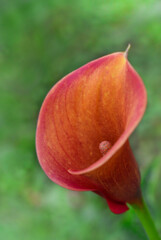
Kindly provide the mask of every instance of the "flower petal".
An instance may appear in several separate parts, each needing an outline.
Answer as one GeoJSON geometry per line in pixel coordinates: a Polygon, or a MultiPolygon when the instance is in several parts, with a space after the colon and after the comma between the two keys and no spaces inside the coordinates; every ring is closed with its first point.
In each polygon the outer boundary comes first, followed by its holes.
{"type": "Polygon", "coordinates": [[[110,200],[111,199],[107,199],[107,202],[110,209],[113,213],[117,214],[121,214],[127,211],[128,211],[129,208],[128,208],[126,204],[122,203],[118,203],[110,200]]]}
{"type": "MultiPolygon", "coordinates": [[[[120,149],[127,140],[133,131],[139,123],[144,114],[146,106],[147,100],[146,91],[141,79],[134,69],[132,67],[127,61],[124,67],[125,67],[125,86],[123,94],[125,98],[124,107],[127,109],[123,109],[123,110],[122,114],[126,114],[125,118],[124,127],[124,131],[118,139],[114,144],[112,148],[101,158],[86,168],[82,170],[75,171],[70,169],[68,170],[71,174],[78,175],[87,173],[96,169],[106,163],[113,155],[116,152],[120,149]]],[[[118,99],[118,101],[121,100],[122,99],[118,99]]]]}
{"type": "Polygon", "coordinates": [[[90,190],[95,191],[99,189],[102,193],[106,191],[111,199],[117,202],[124,202],[132,197],[131,191],[133,191],[133,195],[137,193],[140,179],[138,168],[128,143],[127,139],[135,128],[141,119],[145,110],[146,104],[146,92],[141,79],[128,62],[124,53],[115,53],[96,60],[89,63],[77,70],[66,76],[53,87],[45,99],[40,112],[37,128],[36,139],[36,147],[39,160],[42,167],[50,179],[62,186],[74,190],[90,190]],[[110,150],[102,157],[98,147],[102,141],[108,141],[112,146],[110,150]],[[129,179],[125,178],[127,173],[129,173],[129,179]],[[125,193],[129,190],[129,194],[125,193]],[[105,176],[102,179],[101,175],[105,176]]]}

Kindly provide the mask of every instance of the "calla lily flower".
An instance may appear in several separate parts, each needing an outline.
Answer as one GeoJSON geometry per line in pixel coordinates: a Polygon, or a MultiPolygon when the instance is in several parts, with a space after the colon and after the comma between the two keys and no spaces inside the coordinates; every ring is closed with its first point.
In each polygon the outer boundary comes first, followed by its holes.
{"type": "Polygon", "coordinates": [[[105,198],[111,211],[117,214],[123,213],[128,210],[127,203],[135,203],[141,198],[140,181],[140,172],[132,151],[130,147],[128,139],[142,118],[145,110],[147,101],[145,88],[142,80],[127,60],[127,51],[115,53],[102,57],[87,64],[67,75],[52,88],[47,95],[43,103],[40,111],[37,125],[36,140],[36,146],[38,158],[41,166],[48,177],[54,182],[67,189],[78,191],[92,191],[105,198]]]}

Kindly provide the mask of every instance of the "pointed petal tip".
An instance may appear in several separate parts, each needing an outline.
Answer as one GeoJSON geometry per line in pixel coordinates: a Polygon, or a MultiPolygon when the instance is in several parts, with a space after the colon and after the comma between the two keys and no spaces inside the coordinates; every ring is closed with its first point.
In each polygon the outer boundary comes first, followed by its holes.
{"type": "Polygon", "coordinates": [[[129,43],[124,53],[125,58],[127,58],[130,47],[131,49],[131,44],[129,43]]]}

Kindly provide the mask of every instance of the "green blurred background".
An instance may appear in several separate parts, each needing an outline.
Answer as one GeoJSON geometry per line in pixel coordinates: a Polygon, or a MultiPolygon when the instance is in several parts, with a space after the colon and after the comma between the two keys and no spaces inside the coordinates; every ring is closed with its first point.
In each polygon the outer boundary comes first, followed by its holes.
{"type": "Polygon", "coordinates": [[[130,42],[132,46],[129,53],[129,60],[142,77],[146,86],[148,94],[148,106],[143,120],[131,137],[131,142],[136,158],[139,163],[142,175],[142,183],[145,197],[158,229],[161,234],[161,189],[160,185],[161,177],[161,0],[155,0],[124,0],[120,1],[94,0],[0,0],[0,239],[11,240],[21,239],[26,240],[89,240],[93,239],[102,240],[124,240],[147,239],[145,234],[135,214],[132,210],[122,215],[115,215],[110,212],[104,200],[98,196],[89,192],[79,193],[66,190],[56,185],[48,179],[40,167],[35,152],[35,132],[38,113],[42,102],[49,89],[60,79],[65,75],[86,63],[107,54],[118,51],[124,51],[130,42]]]}

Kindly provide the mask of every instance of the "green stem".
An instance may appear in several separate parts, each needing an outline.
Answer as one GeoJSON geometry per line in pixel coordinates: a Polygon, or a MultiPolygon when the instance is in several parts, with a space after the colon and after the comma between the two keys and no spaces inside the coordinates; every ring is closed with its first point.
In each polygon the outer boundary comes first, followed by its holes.
{"type": "Polygon", "coordinates": [[[150,240],[161,240],[161,239],[157,231],[155,226],[148,209],[143,199],[140,200],[142,201],[136,204],[130,204],[133,208],[138,216],[147,234],[150,240]]]}

